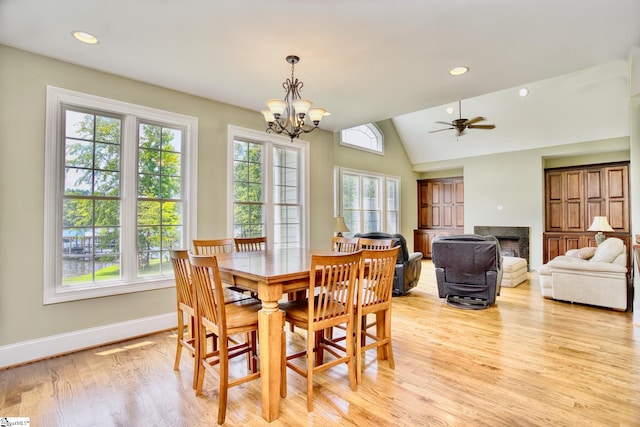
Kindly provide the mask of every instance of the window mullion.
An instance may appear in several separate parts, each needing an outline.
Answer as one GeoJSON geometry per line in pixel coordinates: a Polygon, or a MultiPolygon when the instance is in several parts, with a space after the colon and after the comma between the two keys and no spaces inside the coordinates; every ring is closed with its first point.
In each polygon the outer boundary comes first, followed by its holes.
{"type": "Polygon", "coordinates": [[[263,204],[263,210],[265,213],[265,225],[268,245],[272,249],[275,235],[274,230],[274,203],[273,172],[272,166],[273,162],[272,159],[274,150],[273,148],[273,144],[265,144],[265,154],[263,157],[263,181],[264,197],[262,202],[263,204]]]}
{"type": "Polygon", "coordinates": [[[122,168],[121,172],[122,184],[121,204],[122,276],[125,281],[133,281],[137,275],[137,218],[136,214],[137,210],[137,186],[138,138],[137,130],[138,126],[138,122],[135,116],[128,115],[124,119],[123,131],[122,158],[122,168]]]}

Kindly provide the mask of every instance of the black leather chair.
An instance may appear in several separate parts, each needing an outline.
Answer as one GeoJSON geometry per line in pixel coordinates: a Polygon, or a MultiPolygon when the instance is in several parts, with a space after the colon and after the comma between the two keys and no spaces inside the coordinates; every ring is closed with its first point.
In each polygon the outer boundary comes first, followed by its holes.
{"type": "Polygon", "coordinates": [[[401,248],[397,258],[393,284],[393,296],[399,296],[404,295],[411,289],[417,285],[421,274],[422,260],[423,254],[420,252],[415,252],[409,253],[407,248],[406,239],[400,234],[391,234],[379,232],[371,232],[367,233],[358,233],[353,236],[372,239],[393,239],[393,247],[400,246],[401,248]]]}
{"type": "Polygon", "coordinates": [[[434,238],[432,245],[432,259],[435,268],[439,297],[447,299],[447,303],[456,307],[470,309],[483,309],[494,303],[500,292],[502,277],[502,259],[499,242],[496,237],[471,234],[463,235],[445,235],[434,238]]]}

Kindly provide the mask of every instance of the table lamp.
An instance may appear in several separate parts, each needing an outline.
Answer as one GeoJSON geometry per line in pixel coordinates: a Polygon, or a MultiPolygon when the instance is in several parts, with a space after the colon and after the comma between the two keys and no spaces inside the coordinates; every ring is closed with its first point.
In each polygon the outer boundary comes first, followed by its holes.
{"type": "Polygon", "coordinates": [[[595,240],[599,246],[606,238],[603,232],[610,232],[614,231],[610,225],[606,217],[604,216],[595,216],[591,225],[588,229],[588,231],[596,231],[595,240]]]}
{"type": "Polygon", "coordinates": [[[338,217],[334,217],[334,232],[338,233],[337,234],[337,237],[343,237],[342,233],[344,232],[348,232],[350,231],[345,222],[343,217],[339,216],[338,217]]]}

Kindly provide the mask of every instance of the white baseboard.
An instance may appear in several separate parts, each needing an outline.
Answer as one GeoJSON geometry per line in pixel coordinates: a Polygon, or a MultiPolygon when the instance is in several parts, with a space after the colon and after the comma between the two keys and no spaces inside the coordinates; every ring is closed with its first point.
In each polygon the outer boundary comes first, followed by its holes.
{"type": "Polygon", "coordinates": [[[177,327],[176,313],[170,313],[101,326],[17,343],[4,346],[0,346],[0,369],[62,354],[102,345],[177,327]]]}

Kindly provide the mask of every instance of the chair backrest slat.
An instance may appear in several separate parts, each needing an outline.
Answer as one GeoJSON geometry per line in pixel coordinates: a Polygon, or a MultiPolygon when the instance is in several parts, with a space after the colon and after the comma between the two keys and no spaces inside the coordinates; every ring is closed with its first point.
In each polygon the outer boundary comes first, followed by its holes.
{"type": "Polygon", "coordinates": [[[223,291],[221,284],[221,280],[217,260],[213,255],[198,255],[188,254],[191,264],[193,280],[197,302],[198,312],[198,316],[206,319],[217,327],[217,335],[220,337],[226,336],[226,316],[223,291]]]}
{"type": "Polygon", "coordinates": [[[309,329],[313,330],[312,324],[326,320],[340,317],[353,315],[353,299],[356,286],[361,255],[360,251],[352,253],[344,253],[332,255],[312,255],[311,261],[309,295],[317,294],[317,298],[309,298],[309,329]]]}
{"type": "Polygon", "coordinates": [[[393,239],[376,239],[364,238],[360,237],[359,239],[358,248],[361,249],[375,250],[390,249],[393,245],[393,239]]]}
{"type": "Polygon", "coordinates": [[[359,249],[358,246],[359,238],[356,237],[354,238],[336,236],[332,238],[332,246],[331,250],[335,252],[355,252],[359,249]]]}
{"type": "Polygon", "coordinates": [[[176,287],[177,302],[186,305],[190,307],[194,307],[194,292],[191,280],[191,269],[187,250],[171,250],[170,255],[172,262],[174,272],[176,287]]]}
{"type": "Polygon", "coordinates": [[[221,253],[230,253],[234,251],[234,238],[225,238],[223,239],[194,239],[193,244],[194,254],[199,255],[213,255],[221,253]]]}
{"type": "Polygon", "coordinates": [[[358,294],[359,307],[365,308],[374,306],[380,304],[385,304],[391,301],[396,260],[401,247],[397,246],[392,249],[380,250],[363,250],[360,268],[360,276],[358,294]]]}
{"type": "Polygon", "coordinates": [[[248,237],[246,238],[235,238],[235,247],[237,252],[250,252],[257,251],[266,250],[267,246],[267,237],[248,237]]]}

